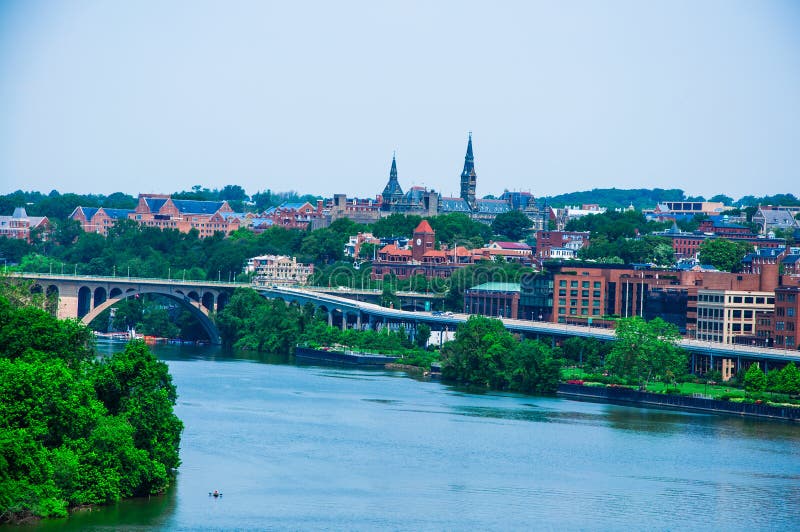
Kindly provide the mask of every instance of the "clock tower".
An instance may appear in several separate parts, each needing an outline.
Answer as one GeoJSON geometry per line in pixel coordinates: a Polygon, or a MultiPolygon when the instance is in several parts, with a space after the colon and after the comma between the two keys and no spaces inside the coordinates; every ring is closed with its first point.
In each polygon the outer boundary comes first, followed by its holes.
{"type": "Polygon", "coordinates": [[[423,220],[414,231],[411,245],[412,255],[412,259],[416,261],[421,261],[426,251],[433,250],[435,241],[435,232],[427,221],[423,220]]]}

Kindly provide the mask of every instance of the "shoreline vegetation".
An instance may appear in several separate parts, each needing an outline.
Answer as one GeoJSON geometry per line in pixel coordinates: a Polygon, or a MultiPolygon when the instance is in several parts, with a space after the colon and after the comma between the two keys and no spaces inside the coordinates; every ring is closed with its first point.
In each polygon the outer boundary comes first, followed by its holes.
{"type": "Polygon", "coordinates": [[[483,389],[555,396],[560,382],[582,381],[588,386],[617,386],[657,393],[697,397],[704,396],[725,401],[792,407],[800,407],[800,371],[792,363],[765,376],[757,364],[736,375],[726,387],[721,387],[722,376],[716,370],[700,377],[688,373],[688,355],[676,345],[680,336],[675,327],[658,318],[649,322],[637,317],[620,319],[616,331],[617,339],[613,342],[574,337],[565,339],[557,346],[535,340],[519,339],[504,329],[501,321],[474,315],[457,329],[455,339],[442,345],[441,349],[425,347],[430,336],[430,328],[421,326],[413,340],[404,329],[376,331],[343,330],[327,325],[326,314],[315,315],[313,306],[299,307],[265,299],[251,289],[243,288],[235,292],[229,305],[217,318],[224,345],[241,349],[290,355],[296,345],[312,348],[333,347],[361,352],[399,356],[389,369],[419,368],[419,373],[430,372],[433,363],[440,367],[442,381],[483,389]]]}
{"type": "Polygon", "coordinates": [[[183,424],[172,411],[178,395],[166,364],[158,360],[142,341],[131,341],[120,351],[108,357],[97,357],[92,331],[75,320],[59,320],[43,309],[43,303],[29,293],[4,285],[0,291],[0,482],[0,523],[20,523],[43,517],[66,517],[71,510],[112,503],[124,498],[162,494],[172,483],[179,463],[179,445],[183,424]]]}

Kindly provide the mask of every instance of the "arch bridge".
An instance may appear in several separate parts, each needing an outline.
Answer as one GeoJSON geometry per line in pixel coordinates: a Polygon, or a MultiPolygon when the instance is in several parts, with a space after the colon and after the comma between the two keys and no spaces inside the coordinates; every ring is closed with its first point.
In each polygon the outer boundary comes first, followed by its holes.
{"type": "Polygon", "coordinates": [[[207,281],[188,281],[172,279],[153,279],[129,277],[103,276],[77,276],[46,274],[25,273],[17,277],[33,281],[33,290],[43,292],[50,297],[56,297],[58,301],[57,314],[58,318],[77,318],[87,325],[105,310],[125,299],[146,294],[156,294],[164,296],[185,308],[198,320],[212,343],[220,343],[219,333],[210,315],[223,309],[235,288],[248,285],[240,283],[211,282],[207,281]]]}

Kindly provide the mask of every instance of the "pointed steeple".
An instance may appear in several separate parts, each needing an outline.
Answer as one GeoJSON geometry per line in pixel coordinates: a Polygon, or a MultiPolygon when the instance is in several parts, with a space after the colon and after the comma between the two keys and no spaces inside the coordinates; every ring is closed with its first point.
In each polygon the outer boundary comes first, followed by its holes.
{"type": "Polygon", "coordinates": [[[389,203],[397,202],[403,198],[403,191],[399,184],[396,162],[396,158],[393,152],[393,156],[390,171],[389,181],[383,191],[382,195],[384,202],[389,203]]]}
{"type": "Polygon", "coordinates": [[[461,198],[465,200],[472,210],[476,208],[476,181],[477,175],[474,166],[474,159],[472,141],[472,133],[470,130],[469,134],[468,143],[463,170],[461,174],[461,198]]]}

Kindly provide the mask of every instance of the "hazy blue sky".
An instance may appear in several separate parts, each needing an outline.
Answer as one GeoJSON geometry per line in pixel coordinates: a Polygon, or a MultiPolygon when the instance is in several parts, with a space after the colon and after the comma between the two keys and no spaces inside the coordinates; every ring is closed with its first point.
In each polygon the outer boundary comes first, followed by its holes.
{"type": "Polygon", "coordinates": [[[800,190],[800,1],[743,0],[446,2],[84,1],[0,0],[0,194],[18,189],[68,192],[173,192],[198,184],[212,188],[239,183],[250,193],[264,189],[374,196],[387,182],[392,153],[396,149],[401,186],[423,185],[457,196],[468,130],[473,131],[479,196],[523,189],[540,196],[599,187],[678,187],[690,194],[759,195],[800,190]]]}

